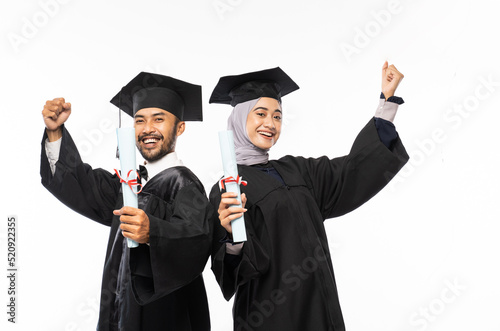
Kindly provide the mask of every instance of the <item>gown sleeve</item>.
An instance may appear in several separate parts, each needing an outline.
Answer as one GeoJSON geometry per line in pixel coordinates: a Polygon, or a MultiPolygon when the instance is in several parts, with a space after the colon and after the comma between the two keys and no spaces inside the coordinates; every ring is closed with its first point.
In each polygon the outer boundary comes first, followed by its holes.
{"type": "Polygon", "coordinates": [[[45,148],[45,141],[47,134],[45,133],[42,141],[41,160],[41,165],[40,172],[42,185],[64,204],[75,211],[99,223],[110,226],[112,221],[113,215],[112,211],[115,207],[117,196],[120,189],[120,184],[116,176],[102,169],[92,169],[90,165],[83,163],[76,147],[69,133],[63,125],[61,146],[59,158],[55,165],[56,169],[53,175],[51,171],[45,148]]]}
{"type": "Polygon", "coordinates": [[[150,245],[143,244],[136,248],[130,250],[130,267],[132,279],[132,288],[137,301],[142,305],[147,304],[169,294],[192,281],[202,273],[210,253],[211,235],[210,217],[212,213],[212,209],[204,193],[203,194],[193,182],[179,190],[173,202],[168,203],[154,195],[149,196],[147,203],[144,209],[149,218],[150,224],[150,245]]]}
{"type": "MultiPolygon", "coordinates": [[[[245,214],[245,222],[248,240],[245,242],[239,255],[229,254],[226,250],[226,242],[227,234],[225,229],[221,225],[219,220],[217,211],[214,211],[213,222],[214,232],[212,246],[212,270],[220,287],[224,297],[228,302],[235,293],[238,287],[248,282],[249,280],[258,278],[267,272],[270,264],[269,247],[269,240],[268,235],[264,228],[253,225],[252,218],[257,219],[263,219],[262,215],[256,215],[253,213],[261,213],[260,209],[256,208],[251,208],[251,204],[247,200],[247,206],[248,210],[245,214]]],[[[210,202],[213,207],[219,206],[221,193],[217,184],[213,188],[210,194],[210,202]]]]}
{"type": "Polygon", "coordinates": [[[381,141],[385,146],[391,150],[393,149],[394,144],[398,138],[398,134],[393,123],[389,121],[385,120],[381,118],[375,118],[375,124],[379,137],[381,141]]]}
{"type": "Polygon", "coordinates": [[[381,190],[398,172],[402,168],[409,158],[399,136],[394,138],[389,148],[382,143],[377,130],[375,119],[373,117],[357,136],[348,155],[341,157],[330,159],[326,156],[318,158],[296,158],[291,162],[296,162],[313,194],[324,219],[340,216],[352,211],[366,202],[381,190]]]}

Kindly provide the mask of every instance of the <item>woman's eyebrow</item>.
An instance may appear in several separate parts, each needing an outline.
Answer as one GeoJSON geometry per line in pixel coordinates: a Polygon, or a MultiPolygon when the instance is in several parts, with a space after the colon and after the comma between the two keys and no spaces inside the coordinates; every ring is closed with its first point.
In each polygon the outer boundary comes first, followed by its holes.
{"type": "MultiPolygon", "coordinates": [[[[269,111],[269,109],[265,107],[258,107],[256,108],[252,111],[261,110],[269,111]]],[[[282,113],[283,112],[279,109],[275,109],[274,112],[278,112],[282,113]]]]}

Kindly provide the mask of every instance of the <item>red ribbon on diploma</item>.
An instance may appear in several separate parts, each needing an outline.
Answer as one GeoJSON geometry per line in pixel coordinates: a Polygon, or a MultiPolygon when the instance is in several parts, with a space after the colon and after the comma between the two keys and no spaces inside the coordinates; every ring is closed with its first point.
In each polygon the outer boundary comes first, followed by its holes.
{"type": "MultiPolygon", "coordinates": [[[[137,178],[128,180],[128,178],[133,170],[130,170],[127,174],[127,180],[124,180],[120,175],[117,169],[113,169],[115,170],[115,172],[120,179],[120,183],[126,183],[135,194],[140,194],[138,193],[142,192],[143,186],[137,182],[137,178]],[[140,186],[141,188],[138,192],[134,192],[132,186],[140,186]]],[[[137,176],[140,178],[139,174],[136,171],[137,176]]]]}
{"type": "Polygon", "coordinates": [[[238,175],[236,179],[235,178],[231,176],[224,178],[221,179],[219,183],[219,187],[220,185],[221,189],[224,189],[224,183],[228,183],[233,182],[237,183],[238,185],[242,185],[246,186],[247,185],[247,181],[241,179],[243,178],[238,175]]]}

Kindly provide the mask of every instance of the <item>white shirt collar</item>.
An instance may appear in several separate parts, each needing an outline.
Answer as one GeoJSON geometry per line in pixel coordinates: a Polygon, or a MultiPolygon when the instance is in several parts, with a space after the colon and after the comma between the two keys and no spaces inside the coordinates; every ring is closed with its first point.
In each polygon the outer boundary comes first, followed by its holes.
{"type": "MultiPolygon", "coordinates": [[[[179,166],[183,166],[182,162],[177,156],[176,152],[171,152],[160,159],[156,161],[151,162],[147,162],[145,166],[148,172],[148,180],[152,179],[155,176],[162,171],[171,167],[179,166]]],[[[148,181],[142,179],[143,185],[148,181]]]]}

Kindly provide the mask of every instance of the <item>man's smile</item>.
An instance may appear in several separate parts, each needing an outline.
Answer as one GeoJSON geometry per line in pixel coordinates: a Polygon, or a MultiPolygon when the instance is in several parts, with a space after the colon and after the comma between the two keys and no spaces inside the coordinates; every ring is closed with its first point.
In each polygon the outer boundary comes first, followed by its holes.
{"type": "Polygon", "coordinates": [[[147,136],[141,139],[140,140],[144,147],[150,149],[156,147],[158,144],[162,139],[161,137],[155,136],[147,136]]]}

